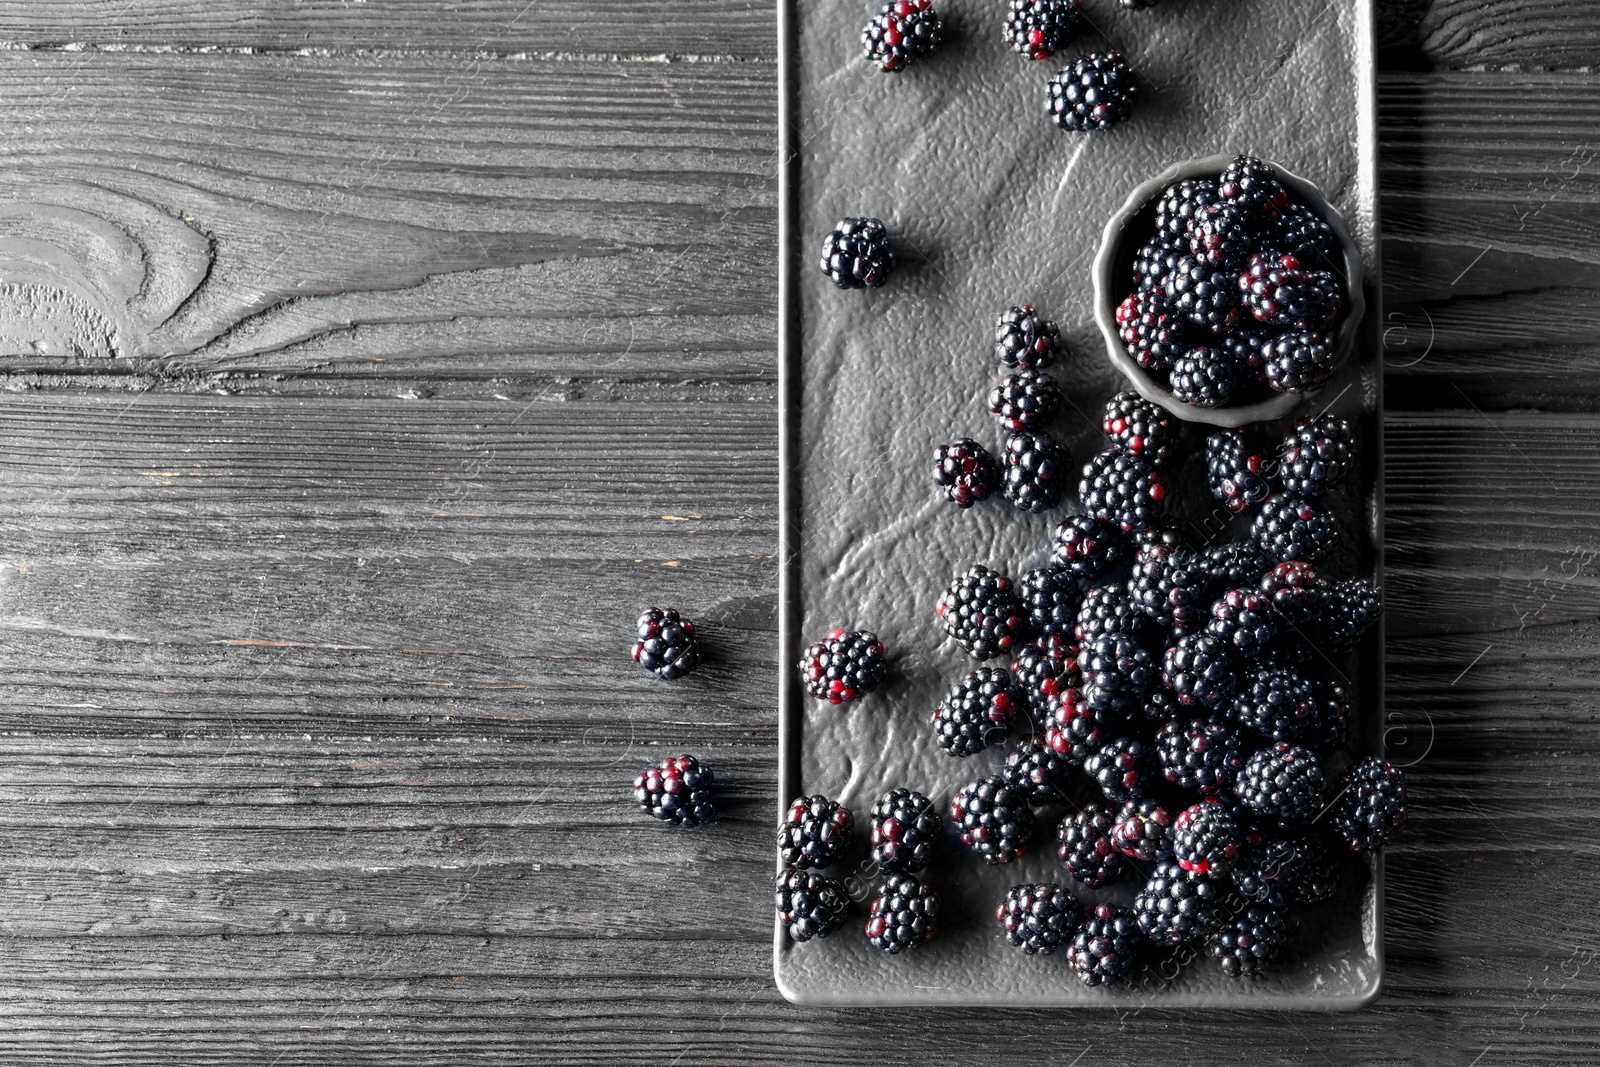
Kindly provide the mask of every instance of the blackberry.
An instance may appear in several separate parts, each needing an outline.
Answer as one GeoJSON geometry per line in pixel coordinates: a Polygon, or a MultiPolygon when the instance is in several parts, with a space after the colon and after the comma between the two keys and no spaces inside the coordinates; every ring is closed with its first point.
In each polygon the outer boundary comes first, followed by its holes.
{"type": "Polygon", "coordinates": [[[927,867],[937,850],[943,825],[941,816],[927,796],[904,787],[890,790],[879,799],[872,811],[870,825],[870,841],[873,858],[880,868],[892,871],[917,872],[927,867]]]}
{"type": "Polygon", "coordinates": [[[1330,678],[1314,678],[1312,682],[1317,704],[1315,729],[1304,743],[1320,756],[1324,755],[1347,746],[1354,732],[1353,717],[1348,695],[1343,686],[1330,678]]]}
{"type": "Polygon", "coordinates": [[[1207,942],[1206,949],[1208,955],[1218,960],[1223,973],[1231,978],[1253,978],[1259,976],[1264,966],[1276,959],[1287,936],[1287,920],[1284,902],[1275,895],[1264,900],[1249,902],[1235,915],[1223,923],[1207,942]]]}
{"type": "Polygon", "coordinates": [[[1066,635],[1071,633],[1082,598],[1080,583],[1064,568],[1049,567],[1027,571],[1018,584],[1018,593],[1026,611],[1033,632],[1044,635],[1066,635]]]}
{"type": "Polygon", "coordinates": [[[1253,844],[1233,872],[1234,886],[1246,901],[1261,901],[1292,892],[1296,887],[1306,866],[1308,847],[1304,839],[1277,837],[1266,837],[1253,844]]]}
{"type": "Polygon", "coordinates": [[[777,879],[775,889],[775,904],[778,917],[791,939],[803,943],[815,937],[826,937],[842,926],[847,919],[849,896],[841,884],[814,871],[790,867],[777,879]]]}
{"type": "Polygon", "coordinates": [[[1280,561],[1300,561],[1313,562],[1322,557],[1337,540],[1338,530],[1331,517],[1322,507],[1296,494],[1281,493],[1266,501],[1252,526],[1251,536],[1264,551],[1280,561]]]}
{"type": "Polygon", "coordinates": [[[1219,178],[1218,192],[1221,199],[1240,210],[1253,222],[1262,225],[1281,215],[1290,203],[1288,194],[1272,167],[1255,158],[1241,155],[1233,159],[1219,178]]]}
{"type": "Polygon", "coordinates": [[[1294,888],[1294,899],[1300,904],[1317,904],[1331,899],[1339,893],[1343,880],[1340,867],[1333,852],[1328,848],[1323,838],[1319,836],[1308,839],[1303,846],[1304,859],[1302,870],[1294,888]]]}
{"type": "Polygon", "coordinates": [[[1157,945],[1177,946],[1196,939],[1207,933],[1214,920],[1216,906],[1221,895],[1217,884],[1209,878],[1186,871],[1174,860],[1163,860],[1158,862],[1135,899],[1133,910],[1138,924],[1148,938],[1157,945]]]}
{"type": "Polygon", "coordinates": [[[1104,574],[1124,557],[1127,547],[1126,540],[1119,527],[1092,516],[1082,515],[1064,521],[1057,526],[1053,536],[1051,561],[1055,566],[1064,568],[1081,581],[1090,581],[1104,574]]]}
{"type": "Polygon", "coordinates": [[[1082,676],[1082,695],[1084,701],[1093,712],[1122,719],[1141,709],[1159,675],[1158,667],[1152,655],[1131,637],[1121,634],[1102,634],[1085,643],[1079,651],[1079,669],[1082,676]]]}
{"type": "Polygon", "coordinates": [[[1166,189],[1158,201],[1155,222],[1158,236],[1171,243],[1187,247],[1187,234],[1190,221],[1221,200],[1217,183],[1209,179],[1199,178],[1182,181],[1166,189]]]}
{"type": "Polygon", "coordinates": [[[1170,835],[1172,827],[1172,818],[1169,812],[1154,799],[1125,802],[1112,828],[1111,839],[1113,846],[1126,857],[1143,862],[1153,862],[1170,849],[1170,835]]]}
{"type": "Polygon", "coordinates": [[[1080,908],[1077,900],[1068,890],[1057,884],[1041,883],[1014,885],[996,910],[996,919],[1003,925],[1006,941],[1029,955],[1048,954],[1070,943],[1078,925],[1080,908]]]}
{"type": "Polygon", "coordinates": [[[1101,429],[1114,444],[1160,468],[1170,458],[1176,443],[1177,431],[1170,416],[1165,410],[1141,397],[1133,391],[1124,391],[1113,397],[1106,407],[1101,429]]]}
{"type": "Polygon", "coordinates": [[[1098,785],[1106,798],[1115,803],[1141,799],[1157,777],[1153,767],[1153,762],[1141,740],[1125,738],[1115,738],[1105,742],[1099,749],[1084,760],[1083,769],[1098,785]]]}
{"type": "Polygon", "coordinates": [[[1292,668],[1274,668],[1255,673],[1234,701],[1234,717],[1243,728],[1253,731],[1271,742],[1291,741],[1300,742],[1315,734],[1318,706],[1313,685],[1292,668]]]}
{"type": "Polygon", "coordinates": [[[1015,432],[1038,429],[1055,417],[1065,399],[1054,379],[1044,372],[1030,369],[1022,369],[1010,375],[993,388],[988,398],[990,410],[998,416],[1006,429],[1015,432]]]}
{"type": "Polygon", "coordinates": [[[1157,470],[1140,456],[1118,447],[1112,447],[1100,453],[1085,466],[1080,488],[1080,497],[1085,511],[1096,518],[1115,523],[1126,533],[1148,529],[1158,521],[1167,492],[1166,485],[1157,470]]]}
{"type": "Polygon", "coordinates": [[[1233,652],[1220,639],[1208,632],[1182,636],[1166,651],[1163,662],[1163,682],[1184,706],[1199,706],[1212,709],[1220,708],[1232,695],[1237,684],[1233,652]]]}
{"type": "Polygon", "coordinates": [[[912,62],[933,52],[941,42],[942,26],[930,0],[891,0],[862,28],[861,41],[866,58],[886,72],[899,72],[912,62]]]}
{"type": "Polygon", "coordinates": [[[995,462],[987,450],[971,438],[960,438],[950,443],[937,446],[934,453],[933,481],[944,490],[948,499],[964,509],[989,496],[999,482],[999,474],[995,462]]]}
{"type": "Polygon", "coordinates": [[[1027,853],[1034,825],[1034,818],[1027,790],[1006,784],[1000,776],[973,780],[955,794],[950,805],[951,819],[963,842],[991,864],[1007,863],[1027,853]]]}
{"type": "Polygon", "coordinates": [[[1270,600],[1275,611],[1293,626],[1300,626],[1311,622],[1321,611],[1327,595],[1327,587],[1309,562],[1302,560],[1279,562],[1260,577],[1260,589],[1270,600]]]}
{"type": "Polygon", "coordinates": [[[1070,457],[1066,449],[1042,432],[1012,434],[1007,438],[1004,462],[1003,494],[1014,506],[1023,511],[1042,512],[1057,506],[1066,487],[1070,457]]]}
{"type": "Polygon", "coordinates": [[[1293,256],[1300,262],[1315,269],[1337,270],[1339,266],[1336,257],[1338,241],[1330,225],[1305,205],[1292,201],[1281,212],[1270,228],[1270,245],[1279,251],[1293,256]]]}
{"type": "Polygon", "coordinates": [[[893,262],[893,253],[887,229],[882,221],[868,217],[850,217],[842,220],[824,239],[820,268],[840,289],[878,288],[885,283],[893,262]]]}
{"type": "Polygon", "coordinates": [[[1186,721],[1174,719],[1164,724],[1157,733],[1155,747],[1165,780],[1179,788],[1208,796],[1229,793],[1245,761],[1240,734],[1233,724],[1220,716],[1186,721]]]}
{"type": "Polygon", "coordinates": [[[1080,649],[1101,634],[1124,634],[1146,645],[1155,634],[1156,629],[1151,618],[1140,613],[1123,588],[1113,585],[1093,587],[1085,593],[1074,628],[1074,634],[1080,649]]]}
{"type": "Polygon", "coordinates": [[[1136,250],[1133,265],[1133,274],[1137,291],[1136,295],[1153,299],[1164,298],[1170,278],[1179,260],[1189,255],[1187,239],[1181,232],[1177,237],[1160,231],[1136,250]]]}
{"type": "Polygon", "coordinates": [[[1237,799],[1265,824],[1275,823],[1287,830],[1308,825],[1318,813],[1323,782],[1323,772],[1319,761],[1308,749],[1286,742],[1279,742],[1254,754],[1246,761],[1236,786],[1237,799]]]}
{"type": "Polygon", "coordinates": [[[1186,871],[1199,875],[1218,877],[1232,870],[1244,848],[1246,835],[1231,813],[1218,797],[1210,797],[1181,811],[1174,822],[1171,838],[1171,849],[1174,860],[1186,871]]]}
{"type": "Polygon", "coordinates": [[[939,598],[936,610],[947,634],[977,659],[986,659],[1003,653],[1028,636],[1026,611],[1013,589],[1010,579],[978,564],[954,580],[939,598]]]}
{"type": "Polygon", "coordinates": [[[1330,649],[1341,650],[1351,647],[1359,638],[1382,614],[1382,602],[1380,593],[1367,583],[1356,578],[1334,584],[1328,591],[1321,615],[1318,620],[1317,634],[1319,641],[1330,649]]]}
{"type": "Polygon", "coordinates": [[[1078,649],[1061,633],[1047,633],[1021,648],[1013,659],[1011,670],[1019,691],[1036,724],[1047,721],[1056,700],[1065,689],[1076,688],[1079,675],[1077,663],[1078,649]]]}
{"type": "Polygon", "coordinates": [[[1168,722],[1181,717],[1182,709],[1175,696],[1170,690],[1156,687],[1147,698],[1142,711],[1142,722],[1144,726],[1158,728],[1168,722]]]}
{"type": "Polygon", "coordinates": [[[1138,552],[1128,586],[1128,596],[1136,608],[1179,635],[1197,631],[1206,619],[1205,608],[1210,596],[1213,579],[1201,555],[1180,547],[1174,548],[1161,543],[1142,547],[1138,552]]]}
{"type": "Polygon", "coordinates": [[[909,873],[890,873],[871,904],[865,930],[869,941],[873,946],[893,955],[928,942],[936,936],[940,901],[938,892],[909,873]]]}
{"type": "Polygon", "coordinates": [[[1216,637],[1239,656],[1252,657],[1263,651],[1276,635],[1277,625],[1273,617],[1271,601],[1266,595],[1256,590],[1242,588],[1228,591],[1213,604],[1211,618],[1206,627],[1206,631],[1216,637]]]}
{"type": "Polygon", "coordinates": [[[1059,795],[1060,784],[1065,780],[1071,764],[1050,748],[1041,734],[1024,742],[1017,748],[1008,753],[1001,771],[1001,777],[1005,784],[1026,792],[1029,802],[1036,806],[1048,803],[1059,795]]]}
{"type": "Polygon", "coordinates": [[[1336,279],[1330,272],[1304,269],[1293,255],[1259,254],[1251,257],[1245,270],[1238,275],[1237,288],[1242,305],[1260,323],[1306,330],[1330,324],[1343,307],[1343,298],[1336,279]]]}
{"type": "Polygon", "coordinates": [[[1051,719],[1044,736],[1046,747],[1070,765],[1083,765],[1090,756],[1098,752],[1113,735],[1112,731],[1123,726],[1123,719],[1114,713],[1099,711],[1089,705],[1077,689],[1068,689],[1055,701],[1051,719]]]}
{"type": "Polygon", "coordinates": [[[637,639],[632,648],[632,659],[646,670],[665,680],[675,680],[691,672],[700,662],[693,623],[674,609],[649,608],[639,616],[637,623],[637,639]]]}
{"type": "Polygon", "coordinates": [[[787,867],[825,867],[839,859],[849,848],[853,840],[853,817],[849,810],[823,795],[796,798],[791,804],[777,836],[781,860],[787,867]]]}
{"type": "Polygon", "coordinates": [[[1251,227],[1241,209],[1227,202],[1210,205],[1190,219],[1186,232],[1187,245],[1191,255],[1210,266],[1226,271],[1238,271],[1245,265],[1254,250],[1254,239],[1251,227]]]}
{"type": "Polygon", "coordinates": [[[1209,435],[1206,440],[1206,460],[1207,482],[1213,498],[1226,507],[1229,512],[1238,513],[1268,498],[1273,491],[1273,462],[1264,442],[1258,436],[1239,430],[1222,430],[1209,435]]]}
{"type": "Polygon", "coordinates": [[[874,633],[863,631],[848,631],[838,628],[829,632],[826,638],[808,647],[800,664],[807,691],[813,697],[836,705],[856,700],[875,689],[882,682],[887,670],[884,646],[874,633]]]}
{"type": "Polygon", "coordinates": [[[1241,393],[1247,381],[1238,364],[1221,348],[1195,347],[1177,358],[1170,369],[1169,386],[1174,396],[1184,403],[1200,407],[1217,407],[1227,405],[1241,393]]]}
{"type": "Polygon", "coordinates": [[[1251,541],[1221,543],[1211,546],[1203,553],[1205,565],[1218,585],[1225,587],[1257,584],[1265,573],[1273,568],[1276,562],[1251,541]]]}
{"type": "Polygon", "coordinates": [[[644,769],[636,778],[634,784],[634,797],[642,810],[653,817],[677,827],[695,827],[712,821],[716,817],[713,801],[714,774],[710,768],[704,767],[694,757],[686,755],[679,757],[668,757],[644,769]]]}
{"type": "Polygon", "coordinates": [[[1134,914],[1128,909],[1109,904],[1097,904],[1089,915],[1085,917],[1073,939],[1067,958],[1068,964],[1086,985],[1092,986],[1121,982],[1134,969],[1144,936],[1134,914]]]}
{"type": "Polygon", "coordinates": [[[1055,323],[1041,318],[1031,305],[1009,307],[998,319],[995,330],[995,353],[1002,366],[1041,370],[1049,366],[1054,358],[1059,340],[1059,330],[1055,323]]]}
{"type": "Polygon", "coordinates": [[[1331,822],[1333,829],[1353,852],[1375,851],[1394,835],[1405,821],[1406,793],[1404,775],[1400,769],[1378,757],[1372,756],[1359,763],[1342,778],[1338,798],[1333,808],[1331,822]]]}
{"type": "Polygon", "coordinates": [[[948,691],[933,715],[938,743],[950,755],[960,757],[970,756],[1005,740],[1022,699],[1009,670],[987,667],[971,672],[948,691]]]}
{"type": "Polygon", "coordinates": [[[1191,326],[1219,337],[1233,327],[1241,318],[1239,287],[1233,274],[1187,256],[1175,266],[1169,289],[1174,312],[1186,319],[1191,326]]]}
{"type": "Polygon", "coordinates": [[[1268,347],[1278,335],[1276,328],[1260,326],[1246,318],[1215,341],[1236,364],[1246,369],[1246,380],[1261,384],[1268,384],[1267,365],[1268,347]]]}
{"type": "Polygon", "coordinates": [[[1331,374],[1334,366],[1334,352],[1325,335],[1311,331],[1291,330],[1268,340],[1262,350],[1264,380],[1276,392],[1305,392],[1319,388],[1331,374]]]}
{"type": "Polygon", "coordinates": [[[1082,20],[1082,14],[1076,0],[1011,0],[1001,39],[1017,52],[1034,60],[1043,60],[1061,48],[1076,32],[1082,20]]]}
{"type": "Polygon", "coordinates": [[[1072,878],[1090,888],[1099,888],[1118,880],[1127,870],[1127,860],[1113,845],[1111,834],[1115,821],[1111,810],[1099,805],[1088,805],[1079,811],[1068,815],[1061,820],[1057,832],[1057,855],[1072,878]]]}
{"type": "Polygon", "coordinates": [[[1127,117],[1137,93],[1134,72],[1117,52],[1087,54],[1073,61],[1056,74],[1049,84],[1047,112],[1059,128],[1068,131],[1091,131],[1108,129],[1127,117]]]}
{"type": "Polygon", "coordinates": [[[1320,498],[1334,485],[1342,481],[1351,468],[1352,434],[1348,421],[1337,416],[1326,415],[1316,419],[1301,419],[1285,437],[1279,455],[1279,474],[1284,490],[1312,499],[1320,498]]]}

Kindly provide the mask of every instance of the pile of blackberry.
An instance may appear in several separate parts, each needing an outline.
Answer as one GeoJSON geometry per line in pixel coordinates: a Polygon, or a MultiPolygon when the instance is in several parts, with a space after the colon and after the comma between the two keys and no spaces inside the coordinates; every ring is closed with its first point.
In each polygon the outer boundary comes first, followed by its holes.
{"type": "MultiPolygon", "coordinates": [[[[1131,290],[1115,312],[1121,337],[1131,357],[1187,404],[1209,408],[1247,404],[1276,392],[1305,392],[1321,387],[1333,370],[1332,333],[1347,303],[1337,237],[1327,222],[1291,194],[1271,166],[1248,156],[1237,156],[1217,179],[1187,179],[1168,188],[1158,201],[1153,233],[1135,253],[1131,290]]],[[[1218,454],[1218,462],[1249,476],[1248,452],[1231,439],[1218,454]]],[[[1247,476],[1230,494],[1248,500],[1255,482],[1247,476]]]]}

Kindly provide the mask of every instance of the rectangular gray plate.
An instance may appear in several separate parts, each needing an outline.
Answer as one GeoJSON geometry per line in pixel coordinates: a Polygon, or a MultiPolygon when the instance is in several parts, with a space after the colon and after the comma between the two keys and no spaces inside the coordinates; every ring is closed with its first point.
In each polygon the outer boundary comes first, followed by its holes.
{"type": "MultiPolygon", "coordinates": [[[[1095,29],[1067,48],[1067,56],[1111,43],[1139,69],[1144,90],[1133,117],[1115,130],[1088,137],[1060,133],[1043,114],[1044,84],[1061,62],[1028,62],[999,43],[999,0],[937,0],[948,31],[941,52],[897,76],[876,72],[859,55],[864,0],[780,1],[782,139],[780,269],[782,461],[780,800],[818,791],[843,801],[864,825],[874,797],[898,784],[918,788],[943,805],[963,782],[998,769],[1002,749],[957,761],[934,746],[928,716],[946,687],[975,665],[941,636],[932,608],[942,586],[975,562],[1015,574],[1043,563],[1051,527],[1067,513],[1028,517],[995,500],[963,513],[937,496],[929,481],[931,447],[956,432],[993,443],[999,434],[982,398],[997,376],[990,351],[993,318],[1009,303],[1030,302],[1061,325],[1069,354],[1052,370],[1073,403],[1057,432],[1079,463],[1103,447],[1096,413],[1121,386],[1091,317],[1090,266],[1104,223],[1137,183],[1180,160],[1239,151],[1277,162],[1318,184],[1343,214],[1366,259],[1368,321],[1358,353],[1302,413],[1331,407],[1360,423],[1364,469],[1350,493],[1345,552],[1328,573],[1381,578],[1381,413],[1372,20],[1368,0],[1170,0],[1146,12],[1125,12],[1112,0],[1085,0],[1095,29]],[[889,648],[896,677],[884,689],[845,711],[805,698],[793,666],[804,643],[836,625],[876,630],[889,648]],[[822,234],[847,215],[880,216],[903,241],[902,264],[882,290],[840,293],[815,268],[822,234]]],[[[1382,867],[1375,864],[1365,891],[1299,928],[1293,959],[1257,983],[1228,982],[1207,959],[1117,992],[1082,987],[1058,957],[1027,957],[999,939],[993,908],[1013,883],[1064,880],[1044,827],[1032,853],[1014,864],[988,868],[954,842],[930,876],[945,898],[940,937],[896,958],[874,951],[859,932],[874,876],[865,866],[843,874],[856,901],[851,929],[802,945],[775,929],[775,976],[781,992],[793,1002],[830,1005],[1199,1006],[1353,1009],[1375,998],[1382,980],[1382,867]]],[[[1355,681],[1371,743],[1381,745],[1381,640],[1371,641],[1355,681]]]]}

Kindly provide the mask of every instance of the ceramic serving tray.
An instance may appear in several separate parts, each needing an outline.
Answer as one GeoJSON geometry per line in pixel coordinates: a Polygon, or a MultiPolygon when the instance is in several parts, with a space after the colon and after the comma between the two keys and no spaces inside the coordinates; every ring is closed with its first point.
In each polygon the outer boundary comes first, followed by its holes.
{"type": "MultiPolygon", "coordinates": [[[[1055,432],[1080,464],[1105,445],[1096,424],[1105,401],[1124,386],[1096,330],[1090,270],[1104,224],[1139,183],[1179,161],[1247,151],[1314,182],[1343,215],[1363,259],[1367,314],[1358,349],[1328,386],[1293,414],[1339,411],[1360,426],[1361,472],[1343,494],[1344,548],[1325,573],[1381,580],[1381,397],[1371,9],[1367,0],[1165,0],[1150,11],[1126,12],[1113,0],[1082,0],[1093,27],[1053,60],[1028,62],[998,40],[1005,5],[991,0],[937,0],[948,31],[942,51],[897,75],[881,74],[861,58],[858,33],[869,12],[861,0],[780,0],[782,135],[780,300],[782,451],[780,800],[820,791],[847,804],[864,827],[874,798],[895,785],[921,789],[943,806],[964,781],[999,770],[1003,746],[957,761],[935,746],[929,716],[946,687],[976,665],[940,633],[933,604],[950,577],[978,562],[1014,575],[1044,563],[1052,526],[1074,511],[1075,499],[1048,516],[1025,516],[997,498],[964,512],[939,497],[930,481],[932,447],[955,433],[998,445],[999,431],[983,400],[999,373],[990,351],[994,318],[1007,304],[1029,302],[1061,325],[1068,354],[1051,369],[1071,401],[1055,432]],[[1090,137],[1059,132],[1043,114],[1046,79],[1073,54],[1109,46],[1120,49],[1142,76],[1138,111],[1120,127],[1090,137]],[[883,689],[843,711],[806,697],[794,666],[805,643],[838,626],[875,630],[888,646],[894,677],[883,689]],[[900,239],[900,265],[883,289],[841,293],[816,269],[821,238],[842,216],[880,216],[900,239]]],[[[1203,1006],[1350,1009],[1371,1001],[1382,983],[1382,866],[1373,863],[1362,888],[1335,905],[1297,914],[1289,959],[1256,983],[1229,982],[1209,959],[1167,961],[1120,991],[1083,987],[1058,956],[1028,957],[1002,942],[993,911],[1009,886],[1023,881],[1069,881],[1054,857],[1052,810],[1032,852],[1018,862],[989,868],[952,838],[929,876],[945,899],[939,938],[894,958],[872,949],[860,931],[877,878],[861,851],[835,871],[855,898],[851,927],[800,945],[775,928],[775,979],[793,1002],[848,1006],[912,1004],[1053,1007],[1203,1006]]],[[[1381,633],[1351,675],[1371,745],[1381,745],[1381,633]]],[[[1132,887],[1079,896],[1128,902],[1132,887]]]]}

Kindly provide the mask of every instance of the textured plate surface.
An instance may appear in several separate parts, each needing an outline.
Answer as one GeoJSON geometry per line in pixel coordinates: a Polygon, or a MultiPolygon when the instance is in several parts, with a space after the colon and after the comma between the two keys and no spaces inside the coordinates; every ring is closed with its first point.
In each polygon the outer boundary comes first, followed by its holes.
{"type": "MultiPolygon", "coordinates": [[[[934,746],[928,716],[946,687],[976,664],[941,636],[931,609],[949,577],[979,562],[1014,574],[1043,563],[1051,527],[1069,512],[1027,517],[996,500],[962,513],[936,495],[928,479],[932,445],[958,433],[995,445],[1000,435],[983,397],[997,377],[989,340],[995,315],[1009,303],[1030,302],[1060,323],[1070,352],[1052,371],[1072,400],[1056,431],[1079,463],[1103,446],[1096,413],[1122,382],[1105,358],[1092,315],[1090,266],[1103,225],[1136,184],[1178,160],[1241,151],[1276,160],[1319,185],[1348,221],[1365,260],[1369,326],[1361,348],[1315,403],[1359,419],[1363,469],[1344,500],[1345,548],[1328,573],[1381,578],[1381,376],[1375,341],[1378,275],[1370,7],[1362,0],[1171,0],[1147,12],[1125,12],[1109,0],[1086,3],[1096,27],[1066,49],[1069,55],[1111,43],[1142,73],[1140,110],[1122,127],[1090,138],[1060,134],[1043,115],[1044,84],[1059,64],[1026,62],[997,41],[1001,4],[943,0],[948,35],[942,52],[901,75],[881,75],[862,61],[856,35],[868,12],[855,0],[817,0],[782,7],[783,95],[782,295],[783,534],[780,798],[819,791],[844,801],[864,824],[874,796],[895,785],[915,786],[944,806],[961,783],[999,768],[1001,748],[958,762],[934,746]],[[845,712],[806,699],[792,668],[804,643],[836,625],[873,629],[886,641],[896,675],[885,689],[845,712]],[[815,268],[821,236],[845,215],[878,215],[903,239],[902,264],[883,290],[840,293],[815,268]]],[[[775,931],[775,974],[782,993],[795,1002],[838,1005],[1193,1006],[1353,1008],[1375,997],[1382,980],[1381,864],[1358,893],[1298,926],[1292,960],[1255,984],[1228,983],[1206,959],[1115,993],[1084,988],[1057,957],[1027,957],[1000,941],[992,912],[1008,886],[1022,881],[1065,880],[1048,834],[1018,863],[988,868],[954,842],[931,876],[946,900],[940,938],[917,951],[890,958],[871,949],[859,931],[875,879],[865,866],[842,872],[857,902],[849,930],[800,946],[775,931]]],[[[1381,635],[1353,677],[1371,742],[1381,743],[1381,635]]]]}

